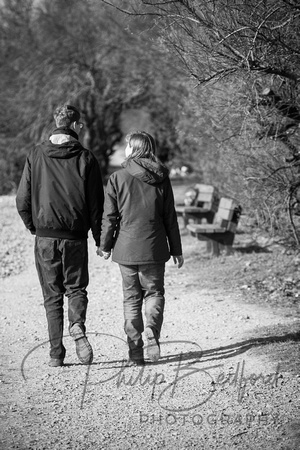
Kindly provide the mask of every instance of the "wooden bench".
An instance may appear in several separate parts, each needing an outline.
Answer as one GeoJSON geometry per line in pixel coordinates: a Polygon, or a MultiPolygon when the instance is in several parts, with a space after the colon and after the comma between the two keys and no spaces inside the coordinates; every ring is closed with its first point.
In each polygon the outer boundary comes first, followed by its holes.
{"type": "Polygon", "coordinates": [[[219,197],[218,189],[213,186],[209,185],[201,184],[197,184],[190,189],[190,192],[195,191],[195,198],[188,196],[189,191],[188,192],[183,205],[176,205],[176,211],[177,215],[183,217],[185,228],[191,219],[197,223],[201,223],[202,219],[204,219],[209,223],[213,223],[214,217],[217,210],[218,209],[219,197]]]}
{"type": "Polygon", "coordinates": [[[188,224],[187,228],[191,235],[198,238],[198,240],[207,240],[207,250],[213,255],[218,256],[220,255],[220,251],[223,245],[227,255],[231,253],[236,230],[238,224],[242,209],[233,199],[227,198],[221,198],[218,209],[216,213],[212,224],[188,224]]]}

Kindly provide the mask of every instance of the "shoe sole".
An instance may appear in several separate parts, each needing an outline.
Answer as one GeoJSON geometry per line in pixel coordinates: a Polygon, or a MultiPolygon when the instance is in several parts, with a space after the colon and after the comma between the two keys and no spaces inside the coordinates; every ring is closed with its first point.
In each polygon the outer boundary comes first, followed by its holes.
{"type": "Polygon", "coordinates": [[[77,356],[81,363],[87,365],[92,363],[93,359],[93,351],[91,346],[87,338],[85,337],[81,337],[75,341],[76,349],[77,356]]]}
{"type": "Polygon", "coordinates": [[[57,359],[50,359],[49,363],[48,364],[49,367],[62,367],[64,364],[63,360],[57,359]]]}
{"type": "Polygon", "coordinates": [[[145,333],[146,338],[147,342],[147,355],[149,359],[153,362],[155,362],[159,360],[160,356],[160,349],[158,341],[155,336],[153,330],[150,328],[146,328],[145,333]]]}
{"type": "Polygon", "coordinates": [[[143,367],[145,364],[144,358],[143,360],[134,360],[128,359],[125,364],[125,367],[143,367]]]}

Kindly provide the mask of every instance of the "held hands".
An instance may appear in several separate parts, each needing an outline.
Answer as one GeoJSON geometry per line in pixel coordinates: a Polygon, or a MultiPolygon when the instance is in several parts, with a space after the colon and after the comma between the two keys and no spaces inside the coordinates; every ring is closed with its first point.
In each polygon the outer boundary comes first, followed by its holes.
{"type": "Polygon", "coordinates": [[[109,258],[111,254],[111,252],[104,252],[103,250],[102,254],[103,252],[103,256],[105,260],[109,259],[109,258]]]}
{"type": "MultiPolygon", "coordinates": [[[[175,264],[179,265],[178,266],[178,268],[180,268],[182,267],[184,263],[184,259],[182,255],[177,255],[179,256],[173,256],[174,265],[175,264]]],[[[99,248],[98,246],[96,252],[98,256],[103,257],[104,257],[105,260],[109,259],[110,255],[111,257],[111,252],[105,252],[100,250],[100,246],[99,248]]]]}
{"type": "Polygon", "coordinates": [[[178,269],[182,267],[184,263],[184,259],[182,255],[177,255],[179,256],[173,256],[173,258],[174,264],[178,264],[178,269]]]}
{"type": "Polygon", "coordinates": [[[104,257],[105,261],[106,260],[110,257],[111,253],[112,252],[105,252],[100,250],[100,247],[97,247],[96,254],[101,257],[104,257]]]}

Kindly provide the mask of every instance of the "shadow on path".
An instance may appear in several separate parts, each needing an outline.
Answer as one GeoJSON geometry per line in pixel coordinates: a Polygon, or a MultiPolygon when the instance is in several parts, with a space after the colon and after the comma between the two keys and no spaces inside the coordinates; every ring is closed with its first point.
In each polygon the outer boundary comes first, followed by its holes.
{"type": "MultiPolygon", "coordinates": [[[[190,365],[201,362],[205,363],[211,361],[222,360],[235,357],[253,348],[275,343],[296,342],[300,342],[300,332],[293,332],[277,336],[269,336],[258,338],[252,338],[225,346],[202,350],[200,346],[195,342],[182,340],[172,341],[163,341],[160,343],[163,354],[167,346],[180,344],[197,346],[198,350],[177,353],[164,355],[156,362],[149,363],[149,365],[153,366],[186,361],[190,365]]],[[[113,360],[109,359],[109,355],[106,355],[104,360],[96,361],[87,366],[102,366],[101,369],[111,369],[124,367],[126,363],[126,360],[122,359],[113,360]]],[[[23,359],[21,366],[21,373],[24,380],[26,380],[24,366],[28,356],[40,347],[46,344],[49,341],[45,341],[34,347],[23,359]]],[[[67,363],[63,365],[66,367],[83,366],[78,362],[75,363],[67,363]]],[[[113,337],[124,342],[124,340],[115,336],[102,334],[106,336],[113,337]]],[[[147,354],[147,346],[144,346],[145,354],[147,354]]],[[[97,333],[89,333],[97,336],[101,335],[97,333]]]]}
{"type": "Polygon", "coordinates": [[[216,360],[220,360],[234,357],[245,352],[254,347],[260,347],[268,344],[290,342],[290,341],[299,342],[300,340],[300,331],[279,336],[271,336],[258,338],[254,338],[224,346],[206,350],[190,351],[186,353],[182,353],[170,355],[161,358],[156,364],[162,364],[165,362],[174,362],[191,360],[191,364],[198,362],[201,360],[204,362],[216,360]]]}
{"type": "Polygon", "coordinates": [[[233,246],[234,251],[242,253],[268,253],[272,252],[266,247],[263,247],[257,244],[253,244],[245,246],[244,246],[237,244],[233,246]]]}

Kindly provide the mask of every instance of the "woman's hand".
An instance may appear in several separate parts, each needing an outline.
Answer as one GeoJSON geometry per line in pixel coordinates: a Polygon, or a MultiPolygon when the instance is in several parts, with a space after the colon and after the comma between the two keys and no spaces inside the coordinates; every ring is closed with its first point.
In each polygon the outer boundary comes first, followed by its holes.
{"type": "Polygon", "coordinates": [[[180,268],[182,267],[184,263],[184,259],[182,255],[177,255],[179,256],[173,256],[174,264],[177,264],[179,269],[180,268]]]}
{"type": "Polygon", "coordinates": [[[106,252],[102,251],[104,259],[106,260],[111,256],[111,252],[106,252]]]}

